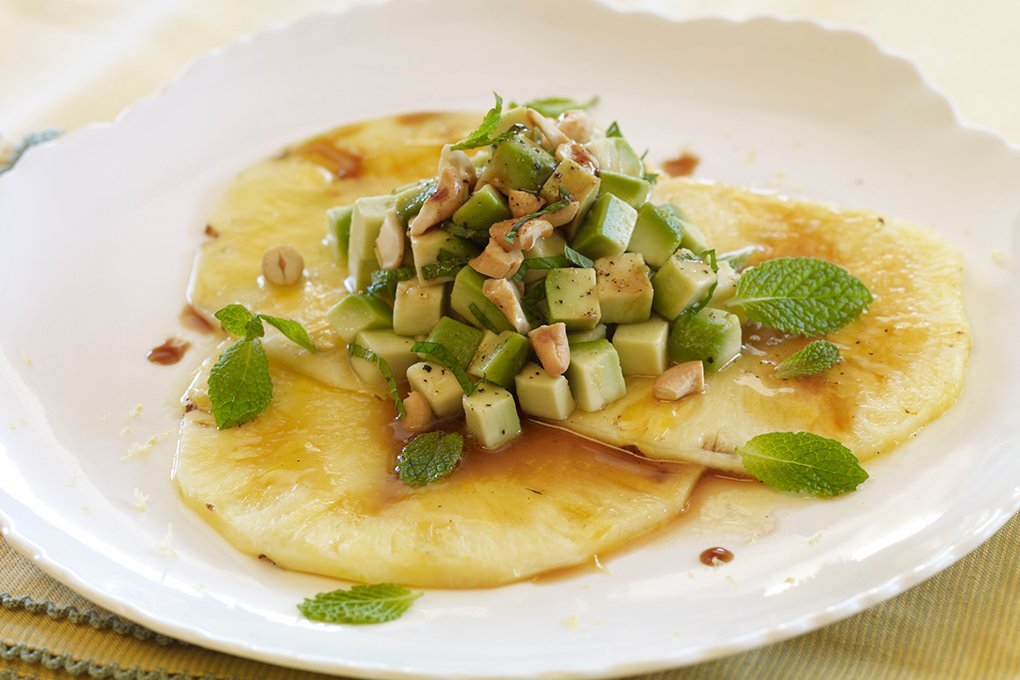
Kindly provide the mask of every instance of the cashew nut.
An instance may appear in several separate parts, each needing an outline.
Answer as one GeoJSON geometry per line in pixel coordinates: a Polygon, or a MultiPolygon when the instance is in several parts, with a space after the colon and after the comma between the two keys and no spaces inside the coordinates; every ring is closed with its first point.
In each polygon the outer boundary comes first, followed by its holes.
{"type": "Polygon", "coordinates": [[[484,282],[482,288],[484,296],[496,305],[518,333],[524,334],[530,330],[531,326],[521,304],[520,294],[516,286],[503,277],[499,279],[489,279],[484,282]]]}
{"type": "Polygon", "coordinates": [[[472,259],[468,263],[471,268],[480,273],[491,278],[506,278],[515,274],[523,261],[523,253],[519,250],[505,251],[495,240],[490,239],[486,247],[480,255],[472,259]]]}
{"type": "Polygon", "coordinates": [[[545,201],[540,197],[529,192],[518,190],[510,190],[508,197],[508,202],[511,213],[513,217],[518,218],[536,212],[544,205],[545,201]]]}
{"type": "MultiPolygon", "coordinates": [[[[522,250],[527,251],[532,249],[540,240],[549,236],[553,233],[554,227],[552,223],[546,219],[537,218],[528,221],[519,228],[514,243],[522,250]]],[[[557,214],[562,211],[556,211],[557,214]]],[[[566,210],[566,208],[560,210],[566,210]]]]}
{"type": "Polygon", "coordinates": [[[558,210],[544,215],[544,219],[550,223],[554,227],[562,226],[569,223],[576,217],[580,207],[580,202],[574,201],[558,210]]]}
{"type": "Polygon", "coordinates": [[[527,333],[532,346],[544,369],[548,374],[555,377],[564,374],[570,362],[570,353],[565,324],[561,322],[553,324],[541,326],[527,333]]]}
{"type": "Polygon", "coordinates": [[[405,231],[398,218],[395,210],[391,209],[387,214],[382,224],[375,245],[375,251],[376,257],[382,269],[390,270],[398,268],[402,263],[405,251],[405,231]]]}
{"type": "Polygon", "coordinates": [[[475,181],[475,167],[470,158],[463,151],[455,151],[448,145],[443,149],[439,164],[439,179],[435,190],[424,203],[419,213],[409,222],[409,232],[415,236],[423,234],[430,228],[449,218],[469,197],[475,181]]]}
{"type": "Polygon", "coordinates": [[[705,387],[703,363],[699,360],[686,362],[673,366],[657,377],[653,385],[653,394],[658,399],[668,401],[676,401],[692,394],[703,392],[705,387]]]}
{"type": "Polygon", "coordinates": [[[262,272],[268,282],[278,286],[290,286],[296,284],[302,277],[304,266],[303,257],[297,249],[289,245],[280,245],[269,249],[264,254],[262,260],[262,272]]]}
{"type": "Polygon", "coordinates": [[[579,143],[571,142],[556,146],[555,156],[557,160],[561,161],[569,159],[576,163],[593,174],[597,173],[599,166],[598,161],[588,148],[579,143]]]}
{"type": "Polygon", "coordinates": [[[593,129],[593,125],[588,115],[584,110],[575,109],[563,112],[557,119],[556,123],[558,127],[566,136],[575,141],[581,143],[585,143],[590,140],[593,129]]]}
{"type": "Polygon", "coordinates": [[[415,391],[411,391],[403,401],[405,410],[405,414],[401,422],[404,428],[411,432],[419,432],[427,428],[433,422],[433,414],[426,398],[421,392],[415,391]]]}
{"type": "Polygon", "coordinates": [[[544,147],[551,150],[556,148],[560,145],[570,141],[568,137],[557,127],[556,123],[534,110],[529,108],[527,111],[527,115],[529,122],[540,130],[544,138],[544,147]]]}

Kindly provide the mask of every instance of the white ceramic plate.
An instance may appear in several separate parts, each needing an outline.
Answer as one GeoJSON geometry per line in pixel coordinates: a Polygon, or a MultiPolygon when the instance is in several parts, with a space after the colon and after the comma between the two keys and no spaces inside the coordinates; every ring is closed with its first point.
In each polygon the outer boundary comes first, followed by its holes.
{"type": "Polygon", "coordinates": [[[1019,315],[1020,152],[990,134],[965,128],[909,62],[886,53],[863,35],[802,22],[702,20],[678,23],[646,13],[622,13],[594,4],[532,0],[512,6],[452,0],[386,4],[305,18],[203,58],[155,97],[142,101],[110,125],[89,127],[34,152],[0,182],[0,319],[0,513],[8,540],[52,575],[126,617],[200,645],[292,666],[363,676],[607,676],[693,663],[803,633],[883,600],[942,569],[986,539],[1017,507],[1020,473],[1020,424],[1015,407],[1020,378],[1014,331],[1019,315]],[[488,107],[492,89],[517,100],[543,94],[602,95],[599,114],[617,119],[637,146],[650,146],[653,160],[689,147],[703,157],[699,176],[881,210],[932,226],[967,254],[966,300],[976,342],[965,395],[949,413],[898,452],[868,466],[873,478],[860,491],[835,501],[796,504],[780,512],[771,533],[745,545],[748,532],[688,522],[669,534],[611,559],[608,571],[484,591],[430,592],[398,623],[357,628],[319,625],[299,619],[294,605],[305,595],[336,586],[326,579],[286,573],[237,553],[179,503],[168,480],[178,413],[174,403],[192,366],[156,367],[144,361],[145,349],[178,331],[177,313],[206,215],[236,172],[284,144],[344,122],[398,111],[488,107]],[[699,550],[718,543],[737,547],[738,559],[720,570],[699,566],[699,550]],[[122,462],[131,444],[162,432],[171,432],[141,457],[122,462]],[[151,496],[144,514],[131,507],[135,488],[151,496]]]}

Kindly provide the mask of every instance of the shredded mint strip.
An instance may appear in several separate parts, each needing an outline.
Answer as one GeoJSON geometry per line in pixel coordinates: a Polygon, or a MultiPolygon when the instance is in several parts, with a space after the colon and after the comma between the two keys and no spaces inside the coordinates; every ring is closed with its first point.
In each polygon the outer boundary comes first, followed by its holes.
{"type": "Polygon", "coordinates": [[[840,355],[838,347],[832,343],[824,340],[817,340],[811,342],[800,350],[790,355],[776,366],[774,373],[776,377],[783,379],[812,376],[825,371],[839,363],[840,355]]]}
{"type": "Polygon", "coordinates": [[[498,334],[499,330],[484,311],[475,303],[473,302],[469,304],[469,310],[475,317],[478,322],[488,331],[498,334]]]}
{"type": "Polygon", "coordinates": [[[348,590],[341,589],[326,593],[320,593],[313,597],[305,599],[298,607],[302,615],[311,620],[339,624],[373,624],[389,622],[401,617],[422,594],[394,584],[375,584],[373,585],[357,585],[348,590]]]}
{"type": "Polygon", "coordinates": [[[819,496],[837,496],[854,490],[867,479],[868,475],[852,452],[839,442],[806,432],[777,432],[757,436],[736,449],[747,472],[768,485],[786,491],[807,493],[819,496]]]}
{"type": "Polygon", "coordinates": [[[403,417],[406,413],[403,401],[399,393],[398,386],[391,369],[386,360],[375,352],[361,345],[353,343],[348,345],[348,353],[352,356],[366,360],[374,363],[386,381],[389,395],[394,403],[398,417],[403,417]]]}
{"type": "Polygon", "coordinates": [[[440,228],[449,233],[472,241],[480,244],[487,243],[490,237],[488,230],[473,230],[462,226],[452,222],[445,222],[440,228]]]}
{"type": "Polygon", "coordinates": [[[745,271],[738,283],[735,297],[727,305],[741,306],[749,319],[787,333],[803,335],[819,335],[839,329],[856,319],[872,301],[872,295],[862,282],[841,267],[820,259],[804,257],[771,259],[745,271]]]}
{"type": "Polygon", "coordinates": [[[572,198],[564,195],[561,188],[561,200],[546,206],[537,211],[519,218],[511,227],[504,238],[509,243],[514,243],[518,232],[523,225],[532,220],[557,211],[570,205],[572,198]]]}
{"type": "Polygon", "coordinates": [[[464,442],[460,434],[435,431],[417,435],[409,443],[404,446],[398,459],[397,470],[399,479],[410,486],[423,486],[448,476],[453,472],[462,457],[464,442]]]}
{"type": "Polygon", "coordinates": [[[598,101],[597,95],[586,102],[580,102],[574,99],[558,97],[552,97],[537,99],[525,103],[525,106],[533,109],[544,116],[555,118],[567,111],[579,109],[587,109],[593,107],[598,101]]]}
{"type": "Polygon", "coordinates": [[[541,308],[539,303],[546,299],[546,294],[545,287],[543,282],[539,282],[522,297],[522,307],[530,323],[534,326],[542,325],[546,323],[547,319],[541,308]]]}
{"type": "Polygon", "coordinates": [[[450,260],[429,264],[422,267],[422,275],[425,280],[433,280],[437,278],[449,276],[454,276],[466,265],[467,261],[462,259],[450,260]]]}
{"type": "Polygon", "coordinates": [[[463,140],[452,146],[452,150],[467,150],[489,145],[494,142],[493,135],[498,126],[502,112],[503,99],[500,95],[494,92],[495,102],[495,106],[486,113],[480,126],[463,140]]]}
{"type": "Polygon", "coordinates": [[[371,275],[371,281],[365,290],[366,294],[376,296],[380,296],[386,294],[392,297],[395,295],[396,287],[399,282],[413,278],[417,275],[414,267],[403,267],[393,270],[384,270],[382,269],[373,271],[371,275]]]}
{"type": "Polygon", "coordinates": [[[562,255],[557,255],[537,258],[528,258],[524,259],[517,272],[513,275],[512,280],[516,282],[521,281],[530,270],[543,270],[566,267],[571,263],[562,255]]]}
{"type": "Polygon", "coordinates": [[[564,249],[564,257],[571,263],[580,268],[593,268],[593,260],[575,250],[568,245],[564,249]]]}
{"type": "Polygon", "coordinates": [[[622,133],[616,121],[613,121],[607,129],[604,135],[608,138],[617,137],[623,137],[622,133]]]}
{"type": "Polygon", "coordinates": [[[476,385],[458,361],[455,355],[446,347],[440,343],[424,341],[419,341],[412,344],[411,351],[431,357],[437,362],[447,367],[454,375],[465,394],[469,395],[474,392],[476,385]]]}
{"type": "Polygon", "coordinates": [[[240,304],[231,304],[217,311],[215,315],[229,334],[243,336],[223,352],[211,370],[209,380],[209,393],[212,413],[219,430],[241,425],[254,419],[268,407],[272,399],[272,384],[267,357],[261,339],[264,334],[263,321],[278,329],[286,337],[312,353],[318,350],[306,331],[298,322],[264,314],[255,314],[240,304]]]}

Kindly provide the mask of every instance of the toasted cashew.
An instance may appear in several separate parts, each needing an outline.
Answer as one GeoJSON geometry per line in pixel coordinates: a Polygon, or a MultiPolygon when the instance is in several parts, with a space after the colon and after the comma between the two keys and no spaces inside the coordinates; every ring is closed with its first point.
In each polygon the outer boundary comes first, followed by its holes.
{"type": "Polygon", "coordinates": [[[529,122],[540,130],[544,138],[544,147],[550,150],[557,148],[560,145],[570,141],[568,137],[557,127],[556,123],[541,114],[533,109],[528,109],[527,114],[529,122]]]}
{"type": "Polygon", "coordinates": [[[598,161],[592,153],[582,144],[572,142],[559,145],[556,149],[555,154],[557,160],[561,161],[569,159],[573,161],[585,169],[594,174],[598,171],[599,165],[598,161]]]}
{"type": "Polygon", "coordinates": [[[425,397],[421,392],[411,391],[403,401],[405,410],[405,414],[401,422],[406,429],[412,432],[419,432],[427,428],[433,422],[433,414],[428,402],[425,397]]]}
{"type": "Polygon", "coordinates": [[[526,334],[531,327],[521,304],[520,294],[516,286],[503,277],[499,279],[489,279],[484,282],[482,290],[485,297],[496,305],[518,333],[526,334]]]}
{"type": "Polygon", "coordinates": [[[590,140],[593,129],[593,125],[588,115],[584,110],[575,109],[563,112],[557,119],[556,123],[558,127],[566,136],[575,141],[581,143],[585,143],[590,140]]]}
{"type": "Polygon", "coordinates": [[[523,253],[519,250],[505,251],[494,239],[490,239],[486,247],[480,255],[472,259],[468,263],[471,268],[480,273],[491,278],[506,278],[515,274],[523,261],[523,253]]]}
{"type": "Polygon", "coordinates": [[[703,362],[699,360],[685,362],[674,366],[656,378],[653,387],[653,394],[657,399],[669,401],[676,401],[692,394],[703,392],[705,387],[703,362]]]}
{"type": "Polygon", "coordinates": [[[527,333],[532,346],[544,369],[548,374],[555,377],[564,374],[570,362],[570,353],[565,324],[561,322],[553,324],[541,326],[527,333]]]}
{"type": "Polygon", "coordinates": [[[549,236],[553,233],[554,227],[551,222],[546,219],[537,218],[528,221],[519,228],[514,243],[522,250],[527,251],[532,249],[540,240],[549,236]]]}
{"type": "Polygon", "coordinates": [[[580,207],[580,202],[574,201],[564,207],[551,213],[546,214],[544,218],[554,227],[562,226],[572,221],[576,216],[580,207]]]}
{"type": "Polygon", "coordinates": [[[421,235],[430,228],[449,218],[469,197],[475,181],[475,167],[468,156],[463,151],[455,151],[448,145],[443,148],[439,164],[439,178],[436,189],[423,204],[421,210],[408,224],[411,235],[421,235]]]}
{"type": "Polygon", "coordinates": [[[262,272],[268,282],[278,286],[288,286],[296,284],[303,274],[304,262],[302,255],[297,249],[289,245],[280,245],[269,249],[264,253],[262,261],[262,272]]]}
{"type": "Polygon", "coordinates": [[[536,212],[544,205],[545,201],[540,197],[529,192],[518,190],[510,190],[508,197],[508,202],[511,213],[513,217],[518,218],[536,212]]]}
{"type": "Polygon", "coordinates": [[[375,251],[376,257],[382,269],[390,270],[398,268],[403,260],[405,249],[405,231],[398,218],[395,210],[391,209],[387,214],[382,224],[375,245],[375,251]]]}

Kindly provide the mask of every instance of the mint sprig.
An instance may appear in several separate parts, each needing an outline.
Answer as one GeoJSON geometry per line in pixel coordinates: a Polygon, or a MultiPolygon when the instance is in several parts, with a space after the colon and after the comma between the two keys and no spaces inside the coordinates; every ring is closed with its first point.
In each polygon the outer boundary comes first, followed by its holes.
{"type": "Polygon", "coordinates": [[[452,146],[452,150],[467,150],[489,145],[489,144],[494,143],[493,134],[498,127],[502,113],[502,109],[503,99],[499,94],[494,92],[495,102],[495,106],[486,113],[480,126],[463,140],[452,146]]]}
{"type": "Polygon", "coordinates": [[[400,480],[410,486],[423,486],[448,476],[453,472],[462,457],[464,442],[463,437],[457,433],[447,433],[434,431],[417,435],[403,447],[396,468],[400,480]]]}
{"type": "Polygon", "coordinates": [[[821,259],[805,257],[788,257],[768,260],[744,272],[738,283],[735,297],[727,305],[740,306],[749,319],[784,332],[800,335],[819,335],[839,329],[856,319],[874,298],[862,282],[841,267],[821,259]]]}
{"type": "Polygon", "coordinates": [[[804,492],[818,496],[837,496],[854,490],[867,479],[868,475],[852,452],[838,441],[805,432],[777,432],[757,436],[736,449],[747,472],[766,484],[781,490],[793,492],[804,492]]]}
{"type": "Polygon", "coordinates": [[[231,304],[217,311],[215,315],[228,333],[243,337],[223,351],[211,370],[208,385],[212,412],[218,429],[227,429],[249,422],[266,410],[272,400],[272,385],[268,361],[261,338],[264,334],[263,321],[278,329],[289,339],[311,352],[318,350],[305,330],[298,322],[263,314],[254,314],[240,304],[231,304]]]}
{"type": "Polygon", "coordinates": [[[838,347],[832,343],[824,340],[817,340],[811,342],[800,350],[790,355],[776,366],[774,373],[777,378],[784,379],[812,376],[820,373],[838,364],[840,360],[840,355],[838,347]]]}
{"type": "Polygon", "coordinates": [[[580,102],[574,99],[559,97],[551,97],[536,99],[525,103],[524,106],[533,109],[544,116],[554,118],[569,110],[582,109],[587,109],[592,107],[599,101],[596,95],[586,102],[580,102]]]}
{"type": "Polygon", "coordinates": [[[422,594],[394,584],[375,584],[373,585],[357,585],[348,590],[340,589],[326,593],[320,593],[311,598],[307,598],[297,606],[302,615],[311,620],[331,623],[360,625],[384,623],[400,618],[422,594]]]}

